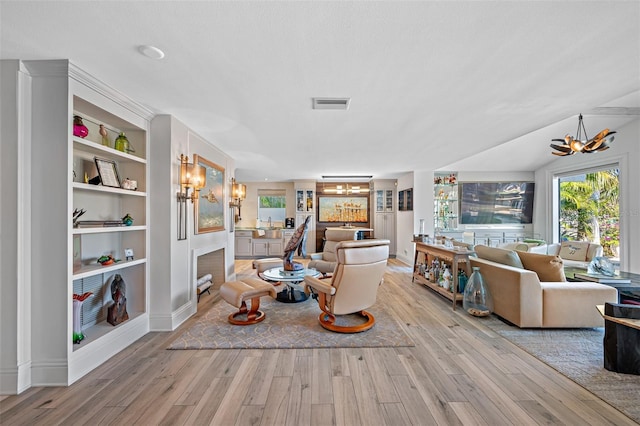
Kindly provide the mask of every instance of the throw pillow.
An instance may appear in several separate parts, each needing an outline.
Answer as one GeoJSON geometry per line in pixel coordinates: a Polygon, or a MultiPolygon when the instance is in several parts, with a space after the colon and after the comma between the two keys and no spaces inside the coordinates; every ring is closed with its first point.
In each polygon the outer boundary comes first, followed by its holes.
{"type": "Polygon", "coordinates": [[[482,245],[475,245],[475,251],[478,257],[487,260],[518,268],[524,268],[523,264],[515,251],[500,248],[490,247],[482,245]]]}
{"type": "Polygon", "coordinates": [[[547,255],[528,252],[516,252],[523,264],[525,269],[535,272],[541,282],[563,282],[567,280],[564,273],[563,261],[561,257],[556,255],[547,255]]]}
{"type": "Polygon", "coordinates": [[[586,261],[589,244],[588,242],[580,241],[564,241],[561,245],[559,256],[564,259],[569,260],[582,261],[586,261]]]}

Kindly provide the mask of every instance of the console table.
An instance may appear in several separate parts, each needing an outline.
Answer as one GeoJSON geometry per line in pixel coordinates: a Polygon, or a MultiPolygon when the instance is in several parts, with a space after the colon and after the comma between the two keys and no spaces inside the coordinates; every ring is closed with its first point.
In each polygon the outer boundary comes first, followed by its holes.
{"type": "Polygon", "coordinates": [[[469,255],[476,253],[464,247],[456,246],[452,248],[445,247],[445,245],[435,244],[428,244],[420,242],[415,242],[416,246],[413,269],[413,277],[412,282],[415,281],[422,284],[448,299],[452,300],[453,310],[455,310],[457,301],[461,301],[464,295],[457,293],[458,281],[458,271],[460,264],[464,264],[465,269],[467,272],[467,276],[470,276],[471,270],[469,260],[469,255]],[[453,291],[441,287],[436,283],[432,283],[419,273],[418,268],[418,261],[421,254],[424,256],[424,262],[428,264],[432,260],[436,257],[450,265],[451,269],[453,284],[453,291]]]}

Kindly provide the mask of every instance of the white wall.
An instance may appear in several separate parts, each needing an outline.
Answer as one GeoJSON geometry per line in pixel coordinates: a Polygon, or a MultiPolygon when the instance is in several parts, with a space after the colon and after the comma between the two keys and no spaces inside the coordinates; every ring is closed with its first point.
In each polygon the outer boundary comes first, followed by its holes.
{"type": "MultiPolygon", "coordinates": [[[[426,197],[429,197],[428,192],[424,184],[424,172],[411,172],[399,177],[397,192],[413,188],[413,211],[396,211],[396,259],[400,260],[408,265],[413,265],[413,256],[415,249],[413,242],[413,234],[417,232],[419,228],[419,219],[414,218],[423,218],[433,210],[433,201],[431,203],[431,209],[426,208],[426,197]]],[[[433,219],[426,218],[425,222],[433,222],[433,219]]],[[[431,198],[433,200],[433,188],[431,198]]],[[[430,216],[433,217],[433,211],[430,216]]]]}
{"type": "Polygon", "coordinates": [[[2,60],[0,64],[0,201],[0,343],[0,394],[19,393],[29,387],[31,382],[30,360],[31,356],[31,306],[29,302],[31,293],[31,255],[30,198],[28,189],[31,183],[30,174],[23,172],[30,169],[31,146],[28,131],[28,112],[30,108],[29,77],[20,71],[20,63],[16,60],[2,60]]]}
{"type": "MultiPolygon", "coordinates": [[[[150,281],[151,285],[150,304],[150,325],[152,330],[173,330],[190,316],[197,311],[197,299],[195,291],[196,274],[194,258],[195,254],[225,248],[226,281],[234,277],[234,244],[233,235],[230,231],[230,208],[225,208],[225,230],[201,234],[195,234],[194,221],[194,205],[188,200],[186,213],[187,225],[187,239],[178,241],[177,237],[178,229],[178,207],[176,195],[179,191],[179,174],[180,154],[187,155],[193,162],[193,155],[197,154],[225,169],[225,184],[229,185],[235,169],[235,162],[211,143],[198,135],[174,117],[167,115],[158,115],[152,121],[150,159],[151,180],[150,185],[151,213],[150,226],[151,232],[150,281]]],[[[226,207],[229,203],[229,191],[227,187],[224,199],[219,201],[226,207]]]]}
{"type": "Polygon", "coordinates": [[[535,232],[540,234],[548,241],[558,240],[554,234],[553,197],[552,187],[554,174],[563,173],[618,163],[620,167],[620,239],[621,270],[640,274],[640,120],[637,120],[617,130],[616,137],[609,150],[593,154],[577,154],[565,157],[561,157],[535,172],[536,192],[536,203],[534,207],[534,216],[535,232]]]}

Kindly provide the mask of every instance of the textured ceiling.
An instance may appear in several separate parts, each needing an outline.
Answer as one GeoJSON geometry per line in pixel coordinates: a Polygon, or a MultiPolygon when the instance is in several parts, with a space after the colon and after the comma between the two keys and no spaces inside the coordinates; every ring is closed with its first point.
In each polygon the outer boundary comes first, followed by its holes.
{"type": "Polygon", "coordinates": [[[575,132],[578,113],[584,113],[587,130],[593,134],[605,126],[614,129],[639,117],[620,113],[620,107],[640,109],[640,1],[535,1],[323,2],[105,1],[67,2],[1,1],[0,6],[2,59],[67,59],[99,79],[159,113],[172,114],[235,159],[239,181],[317,179],[326,174],[372,174],[375,178],[396,177],[407,171],[446,168],[458,170],[534,170],[554,159],[548,146],[551,138],[575,132]],[[311,110],[311,97],[352,97],[349,111],[311,110]],[[147,59],[136,50],[145,43],[159,47],[167,56],[161,60],[147,59]]]}

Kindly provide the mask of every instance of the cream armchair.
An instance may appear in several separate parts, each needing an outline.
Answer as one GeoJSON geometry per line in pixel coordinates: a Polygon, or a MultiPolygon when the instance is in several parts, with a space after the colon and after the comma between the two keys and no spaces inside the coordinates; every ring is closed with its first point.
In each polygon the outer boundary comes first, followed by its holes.
{"type": "Polygon", "coordinates": [[[356,240],[357,233],[352,230],[332,229],[327,229],[325,232],[325,241],[322,253],[312,253],[307,256],[312,260],[308,263],[308,268],[312,268],[317,270],[326,276],[328,274],[333,273],[337,263],[336,258],[336,247],[339,242],[344,241],[351,241],[356,240]]]}
{"type": "Polygon", "coordinates": [[[335,248],[337,265],[331,278],[323,279],[306,276],[304,282],[305,292],[315,294],[322,312],[319,317],[320,324],[324,328],[335,332],[350,333],[365,331],[373,327],[375,321],[374,316],[364,310],[375,304],[379,285],[382,284],[389,254],[389,240],[367,239],[369,240],[345,241],[339,242],[335,248]],[[355,325],[336,325],[336,316],[344,315],[358,313],[365,319],[366,323],[355,325]]]}

